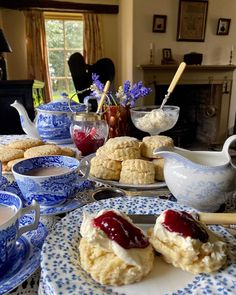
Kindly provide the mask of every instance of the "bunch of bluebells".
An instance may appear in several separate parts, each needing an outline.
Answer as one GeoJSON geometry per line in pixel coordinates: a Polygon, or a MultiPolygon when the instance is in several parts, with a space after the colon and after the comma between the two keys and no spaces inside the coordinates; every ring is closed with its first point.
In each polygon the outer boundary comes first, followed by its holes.
{"type": "Polygon", "coordinates": [[[125,81],[123,86],[120,86],[117,93],[116,92],[116,97],[119,101],[121,105],[126,106],[126,105],[130,105],[130,107],[134,107],[137,100],[138,99],[147,95],[151,92],[151,88],[144,87],[142,81],[140,81],[132,86],[131,85],[130,81],[125,81]]]}
{"type": "MultiPolygon", "coordinates": [[[[142,81],[137,82],[133,86],[128,80],[124,82],[123,86],[120,86],[117,91],[115,95],[115,100],[114,98],[112,94],[113,93],[108,93],[108,95],[111,99],[110,98],[110,102],[112,101],[119,104],[123,106],[127,106],[134,107],[137,100],[138,99],[147,95],[152,91],[151,88],[144,87],[142,81]]],[[[104,84],[99,81],[99,75],[93,74],[92,75],[93,84],[91,86],[90,85],[91,95],[97,98],[100,98],[104,88],[104,84]]]]}
{"type": "Polygon", "coordinates": [[[94,73],[92,75],[93,84],[90,87],[91,92],[91,96],[98,98],[100,98],[104,88],[104,84],[99,81],[99,75],[98,75],[94,73]]]}

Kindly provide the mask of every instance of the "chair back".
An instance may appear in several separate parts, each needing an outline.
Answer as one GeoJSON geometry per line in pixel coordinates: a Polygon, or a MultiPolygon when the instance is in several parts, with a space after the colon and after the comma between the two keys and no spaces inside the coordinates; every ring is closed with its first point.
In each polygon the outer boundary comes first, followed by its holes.
{"type": "MultiPolygon", "coordinates": [[[[92,65],[86,64],[83,55],[78,52],[72,54],[69,58],[68,63],[72,78],[74,85],[76,90],[82,90],[88,88],[92,83],[92,74],[95,73],[99,76],[99,81],[105,84],[108,79],[111,83],[112,86],[114,81],[115,75],[115,67],[113,61],[109,58],[103,58],[99,59],[96,63],[92,65]]],[[[78,95],[79,101],[83,102],[84,97],[88,96],[90,94],[90,90],[78,95]]]]}

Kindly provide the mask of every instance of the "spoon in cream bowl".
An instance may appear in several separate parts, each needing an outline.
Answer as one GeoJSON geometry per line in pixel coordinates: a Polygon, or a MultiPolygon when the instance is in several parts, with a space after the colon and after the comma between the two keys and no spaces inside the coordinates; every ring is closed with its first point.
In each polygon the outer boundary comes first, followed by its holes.
{"type": "Polygon", "coordinates": [[[167,93],[164,98],[160,106],[148,106],[138,107],[131,109],[131,117],[132,121],[136,128],[149,133],[151,135],[156,135],[160,133],[168,130],[172,128],[176,123],[178,119],[179,115],[180,108],[177,106],[165,105],[167,101],[170,96],[183,73],[186,66],[186,62],[182,62],[179,66],[168,88],[167,93]]]}

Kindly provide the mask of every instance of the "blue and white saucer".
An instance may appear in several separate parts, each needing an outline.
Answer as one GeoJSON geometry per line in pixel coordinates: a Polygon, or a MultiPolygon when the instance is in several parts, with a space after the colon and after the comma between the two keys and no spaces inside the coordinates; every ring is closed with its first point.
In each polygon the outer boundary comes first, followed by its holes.
{"type": "MultiPolygon", "coordinates": [[[[96,188],[95,187],[94,183],[88,180],[87,180],[82,182],[82,183],[78,185],[78,189],[76,193],[76,197],[70,199],[63,203],[53,207],[40,207],[40,215],[57,215],[69,212],[78,208],[86,204],[91,202],[91,198],[90,195],[89,190],[96,188]]],[[[17,181],[13,181],[5,190],[16,194],[23,199],[22,193],[21,192],[16,182],[17,181]]]]}
{"type": "MultiPolygon", "coordinates": [[[[15,288],[22,283],[32,275],[40,265],[40,255],[42,246],[45,239],[48,233],[46,227],[40,222],[37,229],[23,234],[17,241],[16,248],[11,258],[15,262],[9,266],[6,272],[0,278],[0,294],[4,294],[9,292],[15,288]]],[[[20,221],[20,225],[27,225],[33,221],[33,217],[28,215],[24,215],[20,221]]]]}

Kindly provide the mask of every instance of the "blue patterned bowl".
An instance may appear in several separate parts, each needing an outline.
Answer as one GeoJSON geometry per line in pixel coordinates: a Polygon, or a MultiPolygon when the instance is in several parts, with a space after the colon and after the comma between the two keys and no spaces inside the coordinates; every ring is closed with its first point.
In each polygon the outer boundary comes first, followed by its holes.
{"type": "Polygon", "coordinates": [[[83,176],[79,176],[80,162],[78,159],[66,156],[57,155],[59,156],[45,156],[32,158],[23,160],[13,165],[12,170],[13,174],[27,204],[35,200],[42,206],[55,206],[64,202],[75,195],[79,184],[87,178],[89,170],[89,165],[87,161],[85,171],[83,176]],[[48,167],[57,167],[62,170],[56,174],[52,172],[48,175],[44,174],[48,167]],[[32,170],[36,171],[37,170],[44,170],[43,175],[37,176],[32,174],[32,170]]]}

